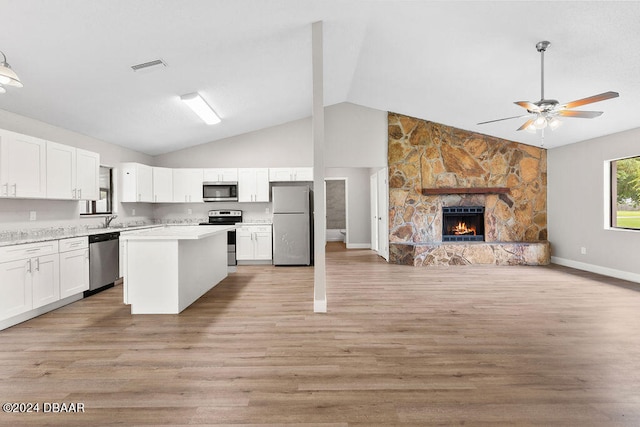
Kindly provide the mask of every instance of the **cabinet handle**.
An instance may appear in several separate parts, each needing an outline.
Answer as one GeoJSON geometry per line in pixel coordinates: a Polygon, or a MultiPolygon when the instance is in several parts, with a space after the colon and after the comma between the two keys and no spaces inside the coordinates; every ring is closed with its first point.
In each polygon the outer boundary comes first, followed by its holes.
{"type": "Polygon", "coordinates": [[[8,188],[9,184],[8,183],[4,183],[6,184],[3,184],[4,190],[3,189],[3,193],[2,195],[6,196],[10,195],[8,193],[8,188]]]}
{"type": "Polygon", "coordinates": [[[28,260],[27,261],[27,269],[26,271],[27,273],[31,273],[32,272],[32,268],[31,261],[30,259],[28,260]]]}
{"type": "Polygon", "coordinates": [[[78,189],[78,194],[79,192],[78,199],[82,199],[82,189],[78,189]]]}
{"type": "Polygon", "coordinates": [[[15,183],[12,185],[13,189],[13,196],[16,196],[17,194],[17,183],[15,183]]]}
{"type": "Polygon", "coordinates": [[[39,262],[39,258],[36,258],[36,264],[35,271],[39,271],[39,266],[40,268],[39,262]]]}
{"type": "Polygon", "coordinates": [[[74,189],[72,191],[72,199],[77,199],[77,191],[78,190],[74,189]]]}

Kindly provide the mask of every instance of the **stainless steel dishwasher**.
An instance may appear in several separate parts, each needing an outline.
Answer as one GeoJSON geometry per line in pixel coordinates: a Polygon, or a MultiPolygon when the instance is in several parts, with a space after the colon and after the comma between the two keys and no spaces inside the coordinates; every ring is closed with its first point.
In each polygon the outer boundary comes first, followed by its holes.
{"type": "Polygon", "coordinates": [[[90,275],[89,286],[89,290],[84,292],[84,297],[89,296],[113,286],[115,281],[119,278],[119,232],[110,232],[89,236],[89,269],[90,275]]]}

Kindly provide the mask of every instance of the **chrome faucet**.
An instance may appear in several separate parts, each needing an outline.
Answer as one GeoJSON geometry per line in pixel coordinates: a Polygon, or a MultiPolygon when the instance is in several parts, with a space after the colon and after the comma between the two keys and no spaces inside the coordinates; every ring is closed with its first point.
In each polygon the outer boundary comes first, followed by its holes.
{"type": "Polygon", "coordinates": [[[110,216],[106,216],[104,217],[105,223],[105,228],[107,228],[109,227],[111,222],[116,218],[117,218],[117,215],[112,215],[110,216]]]}

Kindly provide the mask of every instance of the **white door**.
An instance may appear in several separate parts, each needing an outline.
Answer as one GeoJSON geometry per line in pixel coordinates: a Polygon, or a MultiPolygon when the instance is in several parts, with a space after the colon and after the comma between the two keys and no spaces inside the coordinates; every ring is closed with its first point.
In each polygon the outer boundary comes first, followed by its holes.
{"type": "Polygon", "coordinates": [[[378,250],[378,189],[377,174],[375,174],[370,177],[370,211],[371,221],[370,225],[371,231],[371,249],[377,252],[378,250]]]}
{"type": "Polygon", "coordinates": [[[76,161],[77,168],[76,177],[77,198],[84,200],[100,200],[100,171],[100,155],[97,153],[77,148],[76,161]]]}
{"type": "Polygon", "coordinates": [[[378,196],[377,194],[378,202],[378,254],[388,261],[389,257],[388,242],[388,188],[387,184],[388,176],[388,169],[385,168],[377,172],[378,184],[378,196]]]}

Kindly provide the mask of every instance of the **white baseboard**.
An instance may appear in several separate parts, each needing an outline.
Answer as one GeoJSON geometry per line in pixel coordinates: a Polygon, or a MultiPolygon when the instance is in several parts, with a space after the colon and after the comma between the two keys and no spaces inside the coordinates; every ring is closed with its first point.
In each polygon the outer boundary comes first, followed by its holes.
{"type": "Polygon", "coordinates": [[[370,249],[371,245],[368,243],[347,243],[346,245],[347,249],[370,249]]]}
{"type": "Polygon", "coordinates": [[[314,300],[314,312],[317,313],[326,313],[327,311],[327,301],[325,300],[314,300]]]}
{"type": "Polygon", "coordinates": [[[640,283],[640,274],[600,266],[567,259],[551,256],[551,263],[594,273],[616,278],[630,281],[640,283]]]}
{"type": "Polygon", "coordinates": [[[76,301],[83,299],[83,292],[65,298],[41,307],[20,314],[4,320],[0,321],[0,330],[16,325],[25,321],[59,308],[76,301]]]}

